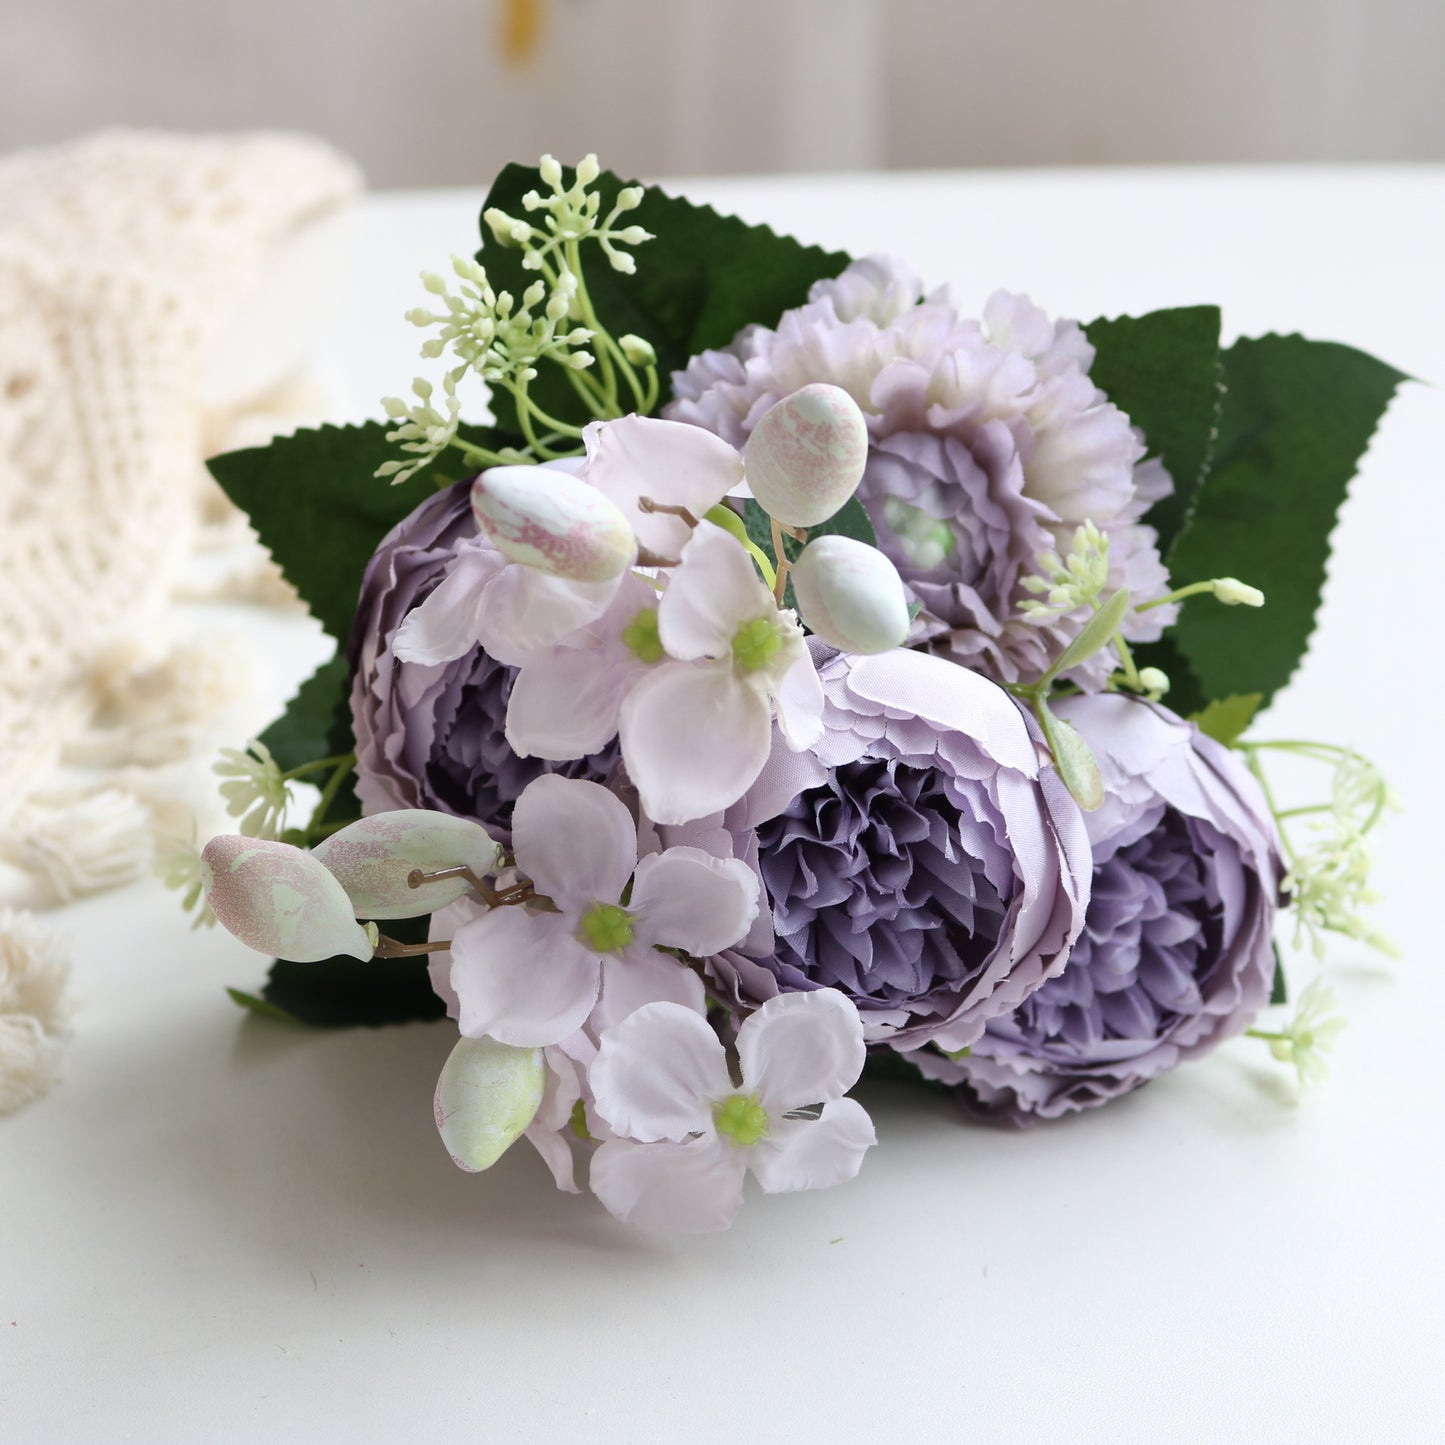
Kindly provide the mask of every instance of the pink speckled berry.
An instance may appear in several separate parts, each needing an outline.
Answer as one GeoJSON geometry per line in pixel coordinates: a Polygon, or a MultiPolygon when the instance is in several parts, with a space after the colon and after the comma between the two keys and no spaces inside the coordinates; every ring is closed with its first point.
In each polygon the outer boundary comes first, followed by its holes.
{"type": "Polygon", "coordinates": [[[223,834],[211,840],[202,852],[202,879],[206,897],[219,922],[249,948],[294,962],[316,962],[342,954],[368,961],[374,954],[372,936],[355,918],[350,901],[338,880],[310,853],[284,843],[223,834]]]}
{"type": "Polygon", "coordinates": [[[357,916],[369,919],[407,918],[432,913],[472,892],[467,878],[455,877],[411,887],[408,880],[413,870],[431,873],[464,866],[480,877],[493,873],[500,861],[500,849],[483,827],[470,820],[424,809],[405,809],[378,813],[358,820],[319,843],[312,853],[342,885],[357,916]]]}
{"type": "Polygon", "coordinates": [[[623,514],[601,491],[575,476],[552,467],[508,466],[486,470],[472,483],[472,509],[480,529],[507,558],[575,582],[598,583],[613,580],[631,566],[637,554],[637,542],[623,514]]]}
{"type": "Polygon", "coordinates": [[[748,441],[745,454],[745,474],[754,497],[773,518],[786,525],[802,528],[817,526],[835,514],[853,494],[862,478],[868,454],[868,431],[863,412],[845,390],[828,384],[816,383],[802,387],[773,406],[759,422],[748,441]]]}

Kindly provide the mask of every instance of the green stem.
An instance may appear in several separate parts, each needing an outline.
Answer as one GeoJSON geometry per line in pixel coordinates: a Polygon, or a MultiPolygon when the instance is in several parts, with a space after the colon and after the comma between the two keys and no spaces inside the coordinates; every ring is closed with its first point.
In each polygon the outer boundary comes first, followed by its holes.
{"type": "Polygon", "coordinates": [[[335,800],[343,783],[347,779],[355,765],[356,757],[355,752],[340,758],[337,766],[322,793],[308,825],[308,835],[326,837],[327,833],[317,833],[335,800]]]}
{"type": "Polygon", "coordinates": [[[1185,600],[1190,597],[1213,592],[1216,584],[1213,580],[1194,583],[1178,589],[1160,597],[1135,607],[1134,611],[1140,613],[1158,607],[1185,600]]]}
{"type": "Polygon", "coordinates": [[[601,385],[612,415],[621,416],[614,366],[605,343],[610,339],[598,320],[588,292],[580,259],[580,248],[577,240],[570,240],[564,248],[564,256],[567,267],[577,280],[577,298],[582,324],[594,332],[593,345],[601,376],[601,385]],[[598,345],[600,339],[604,344],[598,345]]]}
{"type": "Polygon", "coordinates": [[[355,759],[354,752],[311,761],[285,772],[281,775],[283,782],[299,779],[311,773],[343,765],[350,765],[355,759]]]}
{"type": "Polygon", "coordinates": [[[509,464],[508,459],[494,451],[454,437],[449,444],[458,449],[480,470],[490,466],[504,465],[509,464]]]}
{"type": "Polygon", "coordinates": [[[1144,691],[1131,650],[1120,632],[1116,632],[1111,640],[1119,655],[1127,686],[1132,690],[1138,692],[1144,691]]]}

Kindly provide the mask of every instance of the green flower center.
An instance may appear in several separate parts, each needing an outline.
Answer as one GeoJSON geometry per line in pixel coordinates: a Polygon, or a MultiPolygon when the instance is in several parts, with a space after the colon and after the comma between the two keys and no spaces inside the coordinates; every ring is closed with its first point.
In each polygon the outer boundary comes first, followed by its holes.
{"type": "Polygon", "coordinates": [[[923,570],[932,570],[956,550],[957,540],[950,526],[922,509],[903,502],[894,496],[884,501],[884,519],[887,526],[896,534],[905,553],[913,564],[923,570]]]}
{"type": "Polygon", "coordinates": [[[594,902],[582,916],[577,936],[590,949],[599,953],[619,953],[633,942],[634,930],[632,918],[626,910],[617,905],[594,902]]]}
{"type": "Polygon", "coordinates": [[[736,1147],[751,1147],[768,1133],[768,1116],[756,1095],[735,1094],[716,1104],[713,1110],[714,1121],[719,1133],[725,1137],[736,1147]]]}
{"type": "Polygon", "coordinates": [[[621,634],[622,642],[644,663],[653,664],[661,660],[665,653],[658,632],[658,613],[656,608],[644,608],[634,617],[621,634]]]}
{"type": "Polygon", "coordinates": [[[775,618],[761,617],[742,625],[732,638],[732,650],[735,661],[745,671],[750,672],[764,669],[783,646],[783,634],[775,618]]]}

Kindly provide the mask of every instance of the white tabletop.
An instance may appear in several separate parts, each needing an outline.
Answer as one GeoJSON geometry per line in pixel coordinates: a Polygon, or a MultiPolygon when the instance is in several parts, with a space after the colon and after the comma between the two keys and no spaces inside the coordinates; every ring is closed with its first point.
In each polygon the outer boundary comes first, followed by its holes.
{"type": "MultiPolygon", "coordinates": [[[[1445,1006],[1435,822],[1444,814],[1433,676],[1440,609],[1438,539],[1445,530],[1445,403],[1427,386],[1408,386],[1394,405],[1344,512],[1317,643],[1265,730],[1351,742],[1387,766],[1408,807],[1381,840],[1382,923],[1406,951],[1394,966],[1342,941],[1332,950],[1334,982],[1351,1017],[1328,1086],[1296,1106],[1287,1073],[1243,1040],[1107,1109],[1020,1135],[965,1125],[935,1096],[883,1084],[864,1088],[881,1139],[855,1183],[829,1192],[752,1199],[728,1235],[660,1241],[615,1225],[592,1198],[561,1196],[525,1145],[481,1177],[455,1171],[431,1126],[431,1088],[452,1041],[445,1025],[325,1034],[242,1016],[222,985],[257,986],[265,963],[222,934],[191,934],[172,897],[147,884],[66,910],[82,1005],[65,1081],[50,1097],[0,1125],[0,1440],[11,1441],[435,1440],[1405,1441],[1445,1438],[1445,1134],[1433,1097],[1445,1006]]],[[[1363,346],[1417,377],[1445,379],[1445,169],[996,173],[696,183],[689,193],[832,246],[896,250],[979,306],[995,286],[1025,289],[1053,312],[1088,317],[1205,300],[1223,303],[1228,333],[1298,330],[1363,346]]],[[[377,196],[363,208],[353,303],[327,351],[363,414],[377,395],[406,387],[417,338],[399,314],[418,299],[414,272],[473,246],[479,193],[377,196]]],[[[307,627],[273,622],[272,697],[281,696],[319,652],[307,627]]]]}

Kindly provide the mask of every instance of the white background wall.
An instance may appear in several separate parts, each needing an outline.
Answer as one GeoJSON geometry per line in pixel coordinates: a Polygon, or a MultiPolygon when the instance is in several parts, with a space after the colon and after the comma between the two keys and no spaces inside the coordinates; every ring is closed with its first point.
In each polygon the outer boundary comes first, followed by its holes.
{"type": "Polygon", "coordinates": [[[690,0],[546,0],[542,51],[529,67],[507,66],[497,44],[503,0],[248,0],[0,0],[0,149],[51,141],[111,122],[202,128],[296,127],[321,133],[359,157],[377,186],[480,182],[506,159],[597,150],[617,169],[642,175],[836,168],[1184,161],[1445,159],[1445,5],[1439,0],[690,0]]]}

